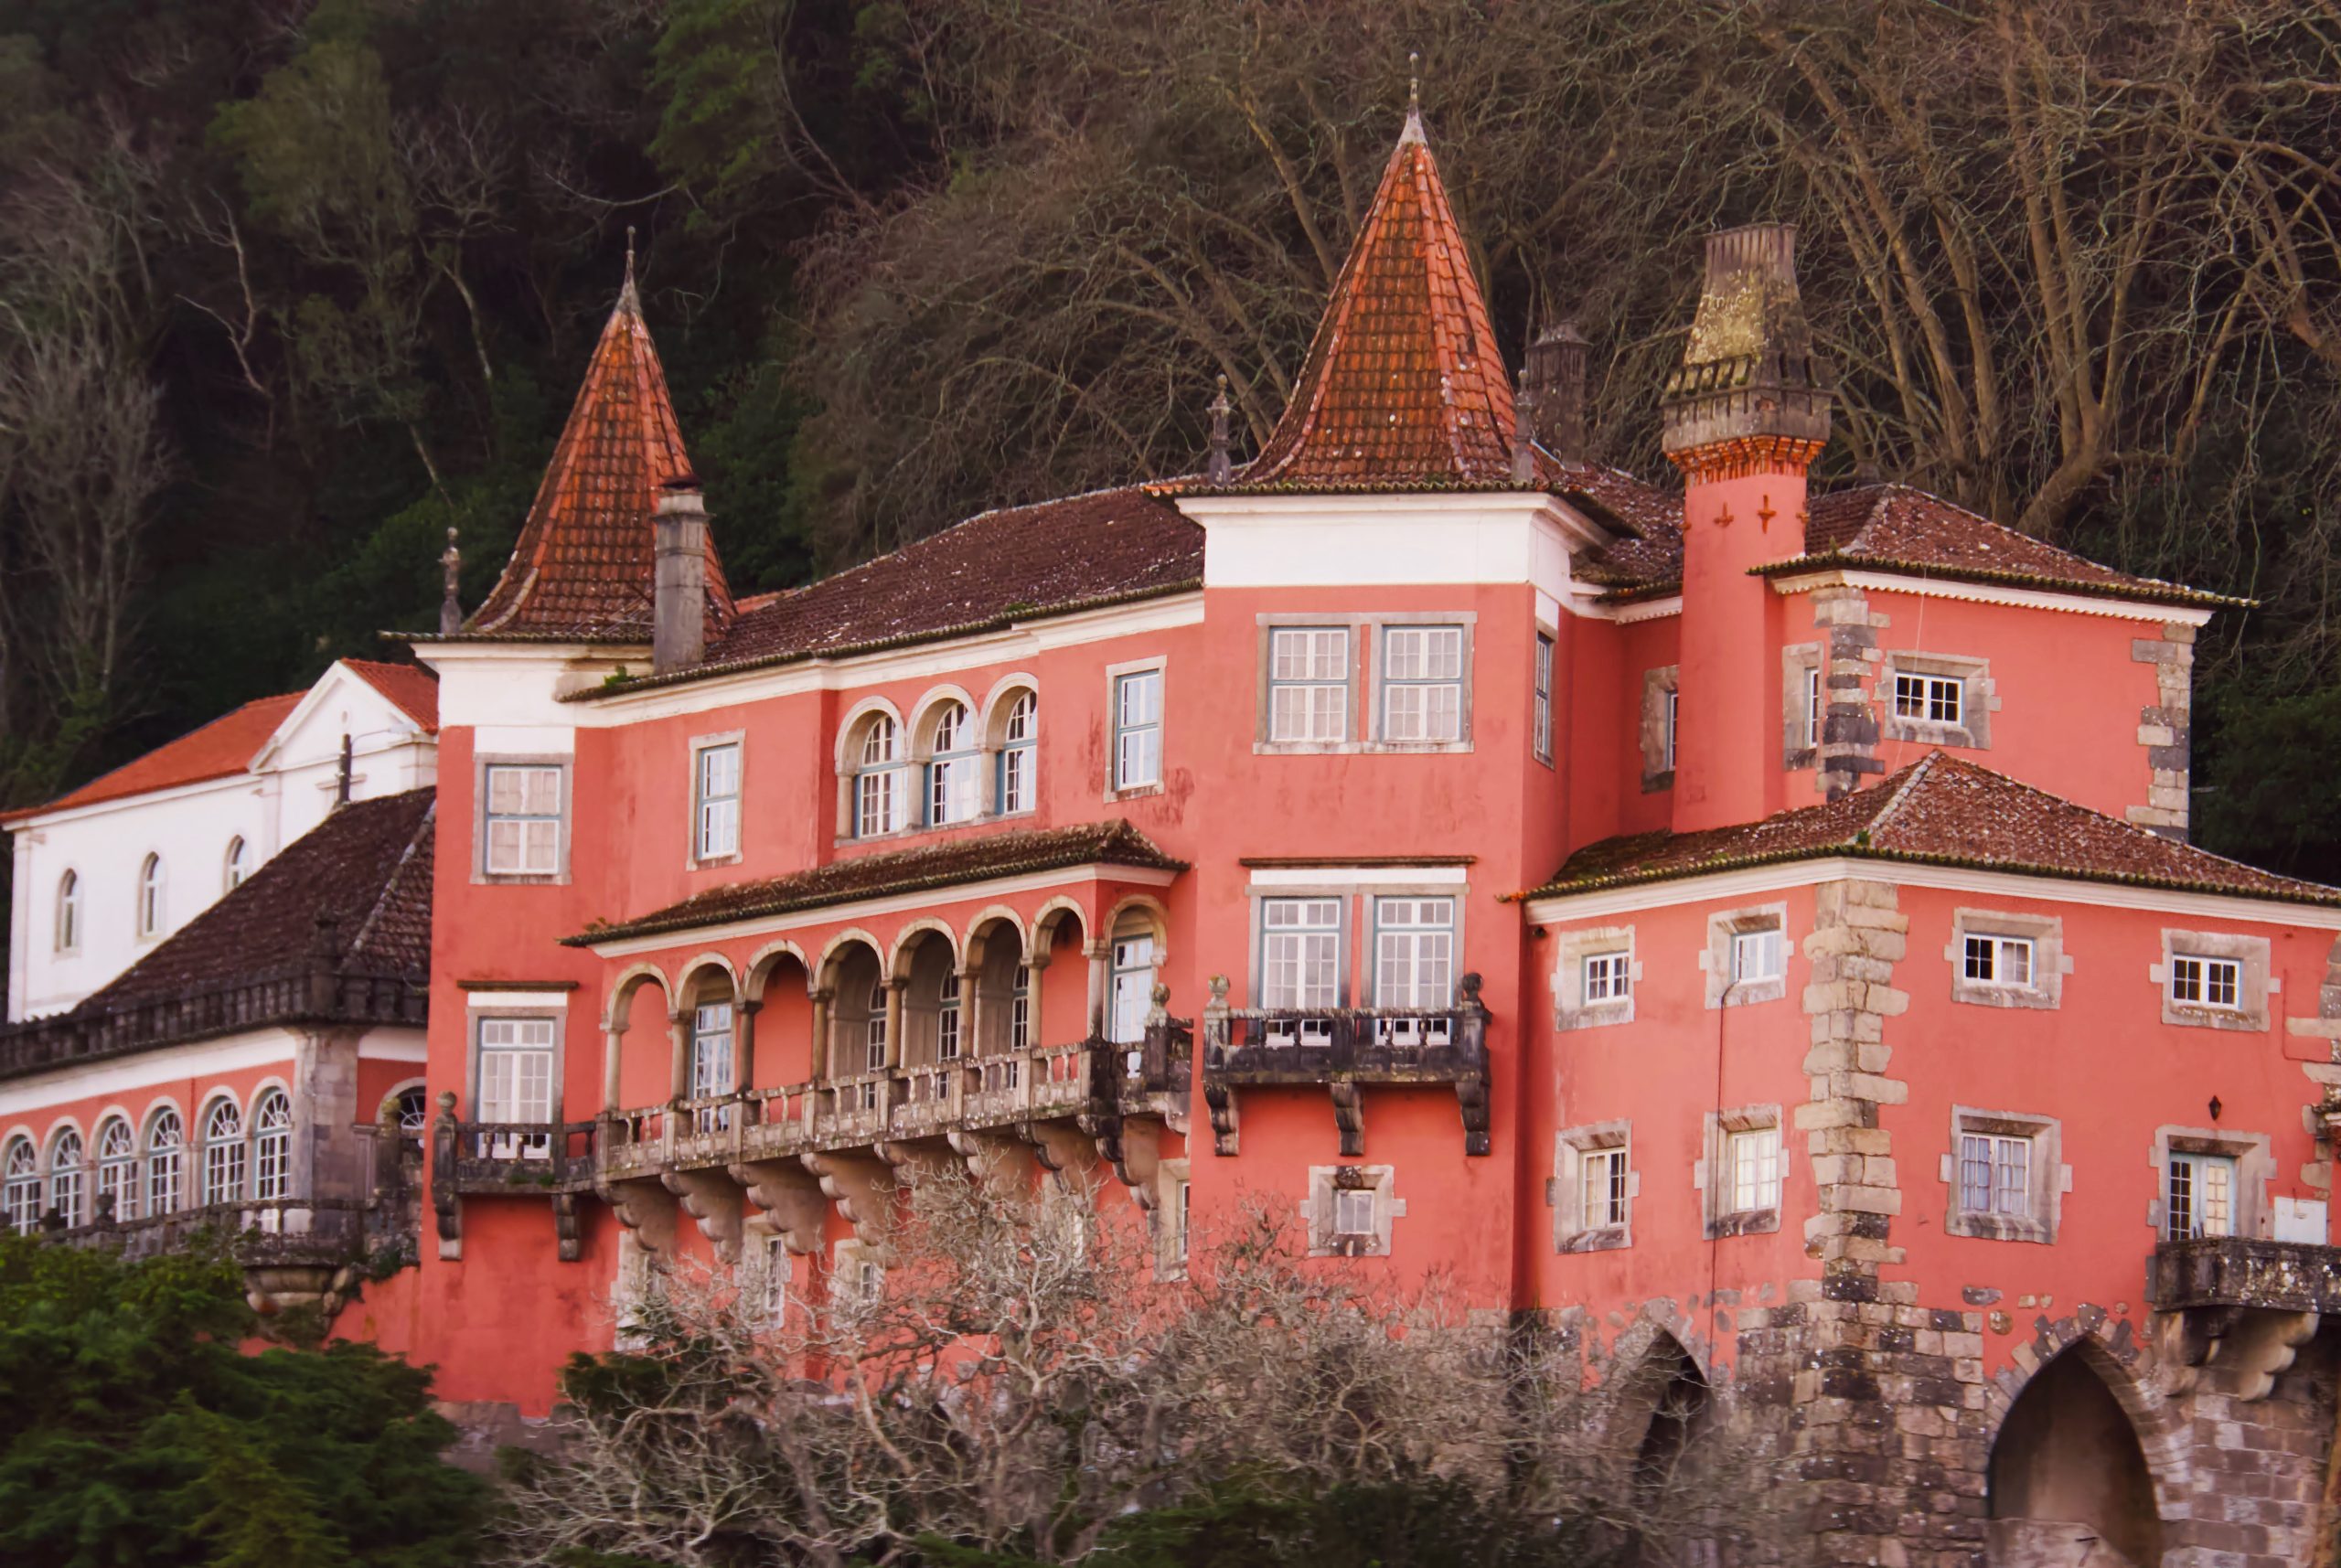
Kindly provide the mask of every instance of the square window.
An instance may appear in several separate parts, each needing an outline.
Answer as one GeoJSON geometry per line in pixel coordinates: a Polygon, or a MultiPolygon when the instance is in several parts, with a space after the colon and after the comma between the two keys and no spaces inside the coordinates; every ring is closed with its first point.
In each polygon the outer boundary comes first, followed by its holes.
{"type": "Polygon", "coordinates": [[[1780,1128],[1775,1125],[1727,1132],[1725,1142],[1725,1189],[1727,1212],[1746,1213],[1779,1208],[1781,1179],[1780,1128]]]}
{"type": "Polygon", "coordinates": [[[1587,1006],[1622,1000],[1630,996],[1630,957],[1626,952],[1589,954],[1583,960],[1582,1002],[1587,1006]]]}
{"type": "Polygon", "coordinates": [[[1376,1232],[1374,1208],[1375,1195],[1372,1190],[1342,1189],[1334,1191],[1333,1232],[1337,1237],[1373,1237],[1376,1232]]]}
{"type": "Polygon", "coordinates": [[[1730,951],[1730,972],[1732,983],[1736,985],[1752,984],[1782,978],[1780,931],[1776,925],[1732,933],[1730,951]]]}
{"type": "Polygon", "coordinates": [[[2034,984],[2035,951],[2032,938],[1968,933],[1963,938],[1962,973],[1965,980],[1983,985],[2028,987],[2034,984]]]}
{"type": "Polygon", "coordinates": [[[1161,782],[1163,675],[1160,669],[1131,672],[1114,678],[1114,789],[1120,790],[1159,786],[1161,782]]]}
{"type": "Polygon", "coordinates": [[[1269,741],[1276,742],[1339,744],[1348,739],[1350,634],[1346,627],[1274,628],[1269,635],[1268,654],[1269,741]]]}
{"type": "Polygon", "coordinates": [[[1594,1231],[1620,1227],[1627,1224],[1628,1175],[1626,1148],[1620,1147],[1587,1150],[1580,1156],[1580,1230],[1594,1231]]]}
{"type": "Polygon", "coordinates": [[[489,875],[551,876],[559,874],[562,802],[562,768],[557,765],[490,764],[484,769],[484,868],[489,875]]]}
{"type": "Polygon", "coordinates": [[[2239,1008],[2241,987],[2241,964],[2234,959],[2180,955],[2172,956],[2170,970],[2170,995],[2175,1003],[2230,1010],[2239,1008]]]}
{"type": "Polygon", "coordinates": [[[1461,626],[1394,626],[1384,629],[1383,662],[1383,740],[1401,743],[1451,743],[1461,740],[1464,662],[1464,632],[1461,626]]]}
{"type": "Polygon", "coordinates": [[[1897,673],[1894,678],[1895,711],[1897,718],[1955,726],[1962,722],[1963,684],[1960,679],[1946,677],[1897,673]]]}
{"type": "Polygon", "coordinates": [[[696,754],[695,781],[695,859],[704,860],[731,857],[739,853],[741,812],[741,743],[735,741],[702,746],[696,754]]]}
{"type": "Polygon", "coordinates": [[[2232,1156],[2173,1151],[2169,1156],[2165,1226],[2167,1237],[2174,1240],[2232,1235],[2235,1230],[2236,1160],[2232,1156]]]}
{"type": "Polygon", "coordinates": [[[2004,1216],[2024,1219],[2032,1218],[2031,1181],[2034,1150],[2033,1137],[1980,1133],[1962,1133],[1960,1140],[1959,1200],[1962,1211],[1972,1216],[2004,1216]]]}

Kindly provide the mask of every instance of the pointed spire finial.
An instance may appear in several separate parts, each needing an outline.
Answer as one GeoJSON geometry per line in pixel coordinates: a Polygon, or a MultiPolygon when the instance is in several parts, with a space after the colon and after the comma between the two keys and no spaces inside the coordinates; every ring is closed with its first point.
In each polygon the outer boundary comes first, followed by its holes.
{"type": "Polygon", "coordinates": [[[1527,372],[1524,366],[1518,378],[1515,398],[1515,416],[1511,452],[1511,478],[1513,485],[1523,487],[1533,486],[1535,479],[1535,465],[1534,449],[1534,400],[1527,372]]]}
{"type": "Polygon", "coordinates": [[[462,629],[463,614],[459,599],[459,576],[461,558],[457,543],[458,530],[451,526],[446,531],[447,545],[440,559],[443,568],[444,592],[439,627],[441,635],[454,635],[462,629]]]}
{"type": "Polygon", "coordinates": [[[626,229],[626,247],[624,280],[620,298],[621,304],[638,304],[636,278],[636,228],[630,224],[626,229]]]}
{"type": "Polygon", "coordinates": [[[1230,416],[1232,410],[1227,392],[1227,379],[1224,373],[1218,376],[1216,394],[1209,409],[1212,418],[1207,477],[1213,485],[1225,485],[1233,475],[1230,450],[1230,416]]]}
{"type": "Polygon", "coordinates": [[[1408,59],[1409,69],[1409,92],[1407,114],[1399,140],[1401,144],[1426,142],[1426,137],[1420,114],[1420,55],[1418,51],[1410,51],[1408,59]]]}

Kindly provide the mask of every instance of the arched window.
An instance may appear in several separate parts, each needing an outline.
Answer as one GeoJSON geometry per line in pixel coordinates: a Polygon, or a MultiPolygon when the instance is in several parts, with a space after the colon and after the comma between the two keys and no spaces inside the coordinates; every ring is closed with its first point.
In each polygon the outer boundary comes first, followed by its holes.
{"type": "Polygon", "coordinates": [[[69,869],[61,876],[58,888],[54,931],[56,951],[61,954],[76,952],[79,948],[81,927],[81,891],[78,872],[69,869]]]}
{"type": "Polygon", "coordinates": [[[892,718],[882,714],[870,717],[861,735],[853,788],[855,837],[868,837],[893,832],[901,827],[903,807],[898,729],[892,718]]]}
{"type": "Polygon", "coordinates": [[[1037,718],[1037,694],[1028,690],[1018,693],[1009,709],[1000,734],[999,812],[1004,815],[1033,811],[1036,804],[1037,718]]]}
{"type": "Polygon", "coordinates": [[[270,1090],[261,1097],[253,1111],[253,1198],[258,1200],[282,1200],[290,1196],[290,1157],[293,1118],[289,1097],[281,1090],[270,1090]]]}
{"type": "Polygon", "coordinates": [[[176,1212],[183,1203],[184,1129],[177,1111],[166,1107],[157,1112],[147,1125],[145,1161],[145,1189],[146,1212],[152,1217],[176,1212]]]}
{"type": "Polygon", "coordinates": [[[66,1228],[76,1228],[86,1222],[84,1147],[80,1132],[69,1127],[57,1134],[51,1145],[48,1178],[48,1206],[58,1211],[66,1228]]]}
{"type": "Polygon", "coordinates": [[[955,971],[945,974],[941,978],[938,995],[936,1041],[936,1057],[939,1061],[952,1061],[960,1058],[962,1048],[961,976],[955,971]]]}
{"type": "Polygon", "coordinates": [[[7,1147],[4,1167],[0,1167],[0,1220],[4,1220],[7,1229],[19,1235],[31,1233],[37,1226],[40,1211],[40,1179],[35,1147],[28,1138],[18,1137],[7,1147]]]}
{"type": "Polygon", "coordinates": [[[137,898],[137,929],[140,938],[152,938],[162,933],[166,917],[166,871],[159,855],[150,852],[144,859],[141,869],[137,898]]]}
{"type": "Polygon", "coordinates": [[[944,826],[970,820],[978,815],[980,759],[978,753],[976,730],[966,704],[951,699],[937,707],[928,747],[926,812],[929,826],[944,826]]]}
{"type": "MultiPolygon", "coordinates": [[[[733,1007],[728,999],[702,1003],[694,1009],[691,1040],[691,1096],[697,1100],[731,1093],[733,1087],[733,1007]]],[[[695,1124],[700,1132],[719,1130],[729,1126],[729,1107],[703,1106],[695,1113],[695,1124]]]]}
{"type": "Polygon", "coordinates": [[[231,837],[227,848],[224,864],[224,891],[233,891],[246,879],[250,871],[250,855],[247,841],[240,835],[231,837]]]}
{"type": "Polygon", "coordinates": [[[96,1216],[120,1221],[134,1220],[137,1215],[137,1189],[134,1137],[128,1121],[118,1116],[106,1121],[99,1129],[97,1143],[96,1216]]]}
{"type": "Polygon", "coordinates": [[[202,1178],[201,1199],[204,1206],[242,1202],[247,1152],[241,1115],[233,1101],[223,1097],[212,1103],[202,1122],[202,1178]]]}
{"type": "Polygon", "coordinates": [[[397,1097],[397,1125],[401,1136],[420,1139],[426,1136],[430,1121],[427,1093],[424,1085],[415,1084],[401,1090],[397,1097]]]}

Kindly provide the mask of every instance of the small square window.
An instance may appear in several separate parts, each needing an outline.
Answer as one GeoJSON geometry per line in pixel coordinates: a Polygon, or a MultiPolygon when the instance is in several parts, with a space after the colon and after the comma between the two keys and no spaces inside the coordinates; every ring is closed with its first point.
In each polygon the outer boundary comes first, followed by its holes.
{"type": "Polygon", "coordinates": [[[1627,1150],[1622,1147],[1586,1150],[1580,1157],[1580,1228],[1587,1232],[1621,1227],[1627,1223],[1628,1177],[1627,1150]]]}
{"type": "Polygon", "coordinates": [[[2034,984],[2035,951],[2031,938],[1968,933],[1963,939],[1963,978],[1974,984],[2028,987],[2034,984]]]}
{"type": "Polygon", "coordinates": [[[1582,1001],[1587,1006],[1622,1000],[1630,996],[1630,956],[1625,952],[1589,954],[1583,960],[1582,1001]]]}
{"type": "Polygon", "coordinates": [[[2241,991],[2241,965],[2239,960],[2177,954],[2171,960],[2169,987],[2172,1001],[2186,1005],[2231,1010],[2239,1008],[2241,991]]]}
{"type": "Polygon", "coordinates": [[[489,765],[484,769],[485,818],[484,869],[492,876],[551,876],[559,874],[562,799],[562,769],[556,765],[489,765]]]}
{"type": "Polygon", "coordinates": [[[2032,1168],[2035,1141],[2028,1136],[1964,1132],[1960,1139],[1959,1201],[1963,1213],[1972,1216],[2004,1216],[2024,1219],[2032,1217],[2032,1168]]]}
{"type": "Polygon", "coordinates": [[[1337,1189],[1334,1194],[1333,1233],[1338,1237],[1370,1237],[1375,1234],[1374,1194],[1372,1190],[1337,1189]]]}
{"type": "Polygon", "coordinates": [[[1727,1212],[1747,1213],[1779,1208],[1781,1181],[1780,1128],[1773,1125],[1727,1132],[1725,1147],[1726,1185],[1725,1189],[1727,1212]]]}
{"type": "Polygon", "coordinates": [[[1897,673],[1895,677],[1895,711],[1897,718],[1955,726],[1962,722],[1963,685],[1959,679],[1947,677],[1897,673]]]}
{"type": "Polygon", "coordinates": [[[1752,984],[1782,978],[1780,933],[1777,925],[1755,929],[1737,932],[1732,934],[1730,950],[1731,979],[1735,985],[1752,984]]]}

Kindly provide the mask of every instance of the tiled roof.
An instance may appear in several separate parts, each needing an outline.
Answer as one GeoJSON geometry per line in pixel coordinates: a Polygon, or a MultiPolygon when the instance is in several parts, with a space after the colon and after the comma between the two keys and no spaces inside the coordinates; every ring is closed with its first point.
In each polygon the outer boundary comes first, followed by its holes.
{"type": "Polygon", "coordinates": [[[381,694],[425,732],[435,734],[438,728],[438,677],[431,671],[417,666],[344,658],[341,663],[381,694]]]}
{"type": "Polygon", "coordinates": [[[342,805],[67,1016],[79,1018],[195,992],[218,991],[303,968],[318,946],[320,917],[331,920],[340,971],[426,982],[429,976],[434,791],[425,788],[342,805]]]}
{"type": "Polygon", "coordinates": [[[306,693],[297,692],[257,699],[47,803],[16,810],[0,816],[3,823],[241,773],[306,693]]]}
{"type": "MultiPolygon", "coordinates": [[[[660,365],[630,275],[589,364],[583,385],[504,573],[487,599],[465,624],[465,635],[611,642],[647,642],[651,635],[655,506],[664,482],[690,469],[660,365]]],[[[708,559],[710,634],[730,618],[731,599],[711,542],[708,559]]]]}
{"type": "Polygon", "coordinates": [[[1290,402],[1260,454],[1240,472],[1232,489],[1363,489],[1453,485],[1509,485],[1515,403],[1470,255],[1417,118],[1410,116],[1328,303],[1290,402]]]}
{"type": "Polygon", "coordinates": [[[1001,877],[1094,864],[1183,870],[1186,863],[1168,857],[1128,823],[1117,820],[1052,829],[1020,829],[957,839],[923,848],[851,857],[781,877],[712,888],[678,904],[619,923],[600,925],[562,940],[569,946],[588,946],[625,938],[668,933],[819,908],[854,900],[960,885],[1001,877]]]}
{"type": "Polygon", "coordinates": [[[1833,857],[1938,864],[2318,904],[2341,903],[2341,890],[2280,877],[2122,822],[1943,752],[1935,752],[1873,786],[1825,804],[1784,812],[1758,822],[1685,834],[1654,833],[1617,837],[1591,844],[1569,858],[1552,880],[1528,897],[1559,896],[1781,861],[1833,857]]]}
{"type": "Polygon", "coordinates": [[[998,628],[1010,622],[1201,586],[1203,531],[1169,502],[1133,486],[984,513],[904,549],[766,602],[739,617],[683,679],[729,669],[998,628]]]}

